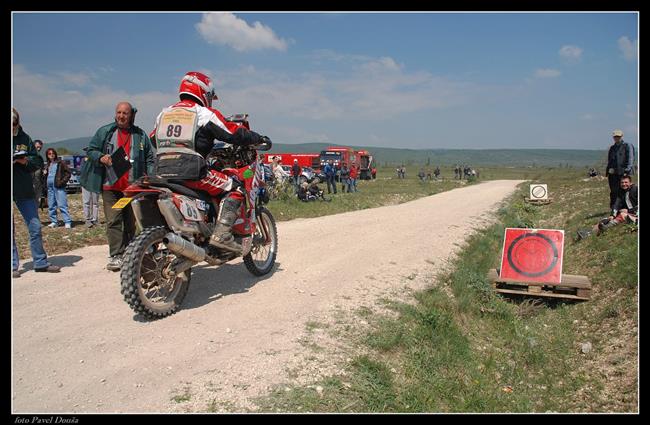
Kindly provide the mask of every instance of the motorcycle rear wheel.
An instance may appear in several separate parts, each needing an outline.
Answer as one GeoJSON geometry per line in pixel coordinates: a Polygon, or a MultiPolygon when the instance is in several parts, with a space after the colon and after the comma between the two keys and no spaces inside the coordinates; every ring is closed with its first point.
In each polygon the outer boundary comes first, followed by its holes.
{"type": "Polygon", "coordinates": [[[166,248],[161,239],[170,231],[161,225],[144,229],[129,245],[125,251],[120,275],[121,281],[121,289],[124,299],[135,312],[143,315],[149,319],[157,319],[176,313],[187,293],[191,277],[191,269],[172,279],[165,276],[165,268],[177,257],[166,248]]]}
{"type": "Polygon", "coordinates": [[[261,208],[257,218],[258,222],[255,233],[253,236],[253,247],[250,253],[242,258],[246,267],[253,275],[260,276],[264,275],[270,272],[274,267],[277,254],[278,243],[277,234],[277,227],[274,219],[270,211],[265,208],[261,208]],[[268,239],[269,243],[256,243],[255,240],[266,240],[267,236],[263,228],[269,232],[268,239]]]}

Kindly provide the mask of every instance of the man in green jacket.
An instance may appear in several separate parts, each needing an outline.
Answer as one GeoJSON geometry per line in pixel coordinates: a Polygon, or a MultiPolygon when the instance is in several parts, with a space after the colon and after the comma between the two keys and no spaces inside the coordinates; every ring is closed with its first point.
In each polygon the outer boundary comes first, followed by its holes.
{"type": "MultiPolygon", "coordinates": [[[[43,167],[43,159],[38,153],[30,136],[25,133],[20,125],[19,113],[12,107],[13,144],[14,148],[13,159],[13,199],[21,214],[28,228],[30,238],[29,241],[35,272],[59,272],[61,268],[50,264],[43,246],[40,220],[38,214],[31,173],[43,167]]],[[[12,265],[13,272],[12,277],[20,277],[19,266],[19,256],[15,240],[15,226],[12,221],[12,238],[13,242],[12,265]]]]}
{"type": "Polygon", "coordinates": [[[131,183],[144,175],[153,174],[155,151],[147,134],[134,124],[136,110],[129,102],[119,102],[116,107],[114,122],[100,127],[91,140],[87,150],[87,159],[82,166],[80,180],[81,186],[90,192],[101,193],[106,221],[110,260],[106,266],[108,270],[117,271],[121,270],[123,253],[135,234],[135,227],[130,204],[122,209],[112,209],[113,204],[123,197],[123,190],[131,183]],[[123,146],[131,165],[130,170],[122,176],[115,176],[117,180],[111,175],[112,167],[111,153],[123,146]]]}

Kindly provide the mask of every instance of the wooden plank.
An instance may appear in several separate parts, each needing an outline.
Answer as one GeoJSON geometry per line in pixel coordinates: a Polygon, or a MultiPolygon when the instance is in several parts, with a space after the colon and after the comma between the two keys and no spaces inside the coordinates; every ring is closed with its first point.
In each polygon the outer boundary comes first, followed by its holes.
{"type": "Polygon", "coordinates": [[[497,288],[496,291],[500,293],[522,295],[527,296],[525,295],[532,296],[530,295],[538,296],[554,298],[559,298],[577,300],[584,300],[586,301],[590,299],[588,298],[575,295],[565,294],[558,294],[547,292],[542,292],[533,294],[528,292],[514,290],[504,289],[497,288]]]}
{"type": "Polygon", "coordinates": [[[562,274],[561,281],[560,283],[546,282],[525,282],[515,279],[501,278],[497,276],[496,269],[490,269],[487,276],[490,280],[497,282],[516,284],[535,286],[568,286],[583,289],[591,289],[592,285],[587,276],[562,274]]]}

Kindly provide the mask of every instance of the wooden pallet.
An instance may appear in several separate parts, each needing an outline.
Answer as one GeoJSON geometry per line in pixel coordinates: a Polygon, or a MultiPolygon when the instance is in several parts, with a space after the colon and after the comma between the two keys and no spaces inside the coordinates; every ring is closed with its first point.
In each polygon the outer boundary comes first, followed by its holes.
{"type": "Polygon", "coordinates": [[[525,202],[527,202],[536,205],[544,205],[549,204],[552,202],[552,198],[542,199],[531,199],[527,197],[525,197],[525,202]]]}
{"type": "Polygon", "coordinates": [[[556,298],[585,301],[590,299],[591,293],[592,285],[587,276],[562,274],[561,283],[535,282],[522,282],[512,279],[500,278],[495,269],[490,269],[487,275],[491,282],[492,286],[498,293],[519,295],[541,297],[556,298]]]}

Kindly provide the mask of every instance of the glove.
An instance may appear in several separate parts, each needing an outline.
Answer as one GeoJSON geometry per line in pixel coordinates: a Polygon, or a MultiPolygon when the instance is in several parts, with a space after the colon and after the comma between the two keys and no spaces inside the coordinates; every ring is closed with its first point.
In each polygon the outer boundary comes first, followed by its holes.
{"type": "Polygon", "coordinates": [[[261,136],[260,139],[260,143],[263,144],[270,144],[272,143],[270,138],[266,136],[261,136]]]}

